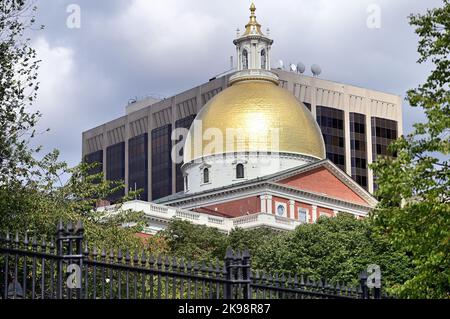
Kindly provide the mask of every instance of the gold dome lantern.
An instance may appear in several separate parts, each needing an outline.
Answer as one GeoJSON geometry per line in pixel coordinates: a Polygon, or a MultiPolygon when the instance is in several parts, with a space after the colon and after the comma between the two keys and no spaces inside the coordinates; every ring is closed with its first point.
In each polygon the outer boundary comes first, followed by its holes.
{"type": "Polygon", "coordinates": [[[325,144],[319,127],[309,110],[288,91],[268,80],[257,80],[246,79],[235,82],[229,87],[217,95],[204,106],[197,116],[187,135],[184,156],[184,163],[188,163],[196,159],[208,156],[234,152],[268,152],[297,154],[309,156],[320,160],[325,158],[325,144]],[[212,142],[204,138],[209,132],[220,131],[223,135],[223,146],[227,143],[227,129],[232,129],[241,133],[233,139],[232,148],[216,149],[207,146],[212,142]],[[269,136],[276,130],[278,137],[278,143],[273,143],[269,136]]]}
{"type": "Polygon", "coordinates": [[[270,52],[273,41],[261,33],[261,26],[256,20],[254,3],[250,8],[251,16],[244,35],[233,41],[236,46],[238,59],[237,71],[229,79],[230,86],[212,99],[201,109],[192,125],[186,138],[184,153],[184,164],[209,156],[236,153],[252,153],[256,152],[297,154],[311,157],[320,160],[325,158],[325,144],[319,127],[309,110],[288,91],[278,86],[279,79],[270,69],[270,52]]]}

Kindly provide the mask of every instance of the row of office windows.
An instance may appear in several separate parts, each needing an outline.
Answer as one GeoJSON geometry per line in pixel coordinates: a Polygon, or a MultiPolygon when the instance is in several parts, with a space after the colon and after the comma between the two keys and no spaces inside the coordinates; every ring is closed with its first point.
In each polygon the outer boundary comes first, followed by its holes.
{"type": "Polygon", "coordinates": [[[351,155],[351,174],[353,179],[364,188],[368,190],[368,170],[367,166],[366,127],[366,117],[364,114],[356,113],[350,113],[350,133],[351,155]]]}
{"type": "Polygon", "coordinates": [[[341,169],[345,172],[345,142],[344,119],[344,111],[333,108],[321,106],[316,106],[316,113],[317,121],[322,132],[326,148],[326,157],[329,159],[341,169]]]}
{"type": "MultiPolygon", "coordinates": [[[[345,171],[346,162],[345,153],[345,144],[344,111],[333,108],[321,106],[317,106],[317,120],[322,132],[326,148],[326,156],[341,169],[345,171]]],[[[366,115],[358,113],[349,113],[350,131],[351,163],[351,174],[353,179],[364,188],[368,188],[367,130],[366,125],[366,115]]],[[[382,155],[396,155],[394,154],[389,154],[387,149],[389,144],[397,138],[398,134],[398,125],[396,121],[375,117],[371,117],[371,123],[373,160],[376,160],[377,156],[382,155]]]]}
{"type": "MultiPolygon", "coordinates": [[[[117,144],[110,146],[106,149],[106,179],[109,181],[119,181],[123,182],[125,179],[125,141],[117,144]]],[[[115,202],[125,195],[125,190],[122,188],[116,190],[108,196],[108,201],[115,202]]],[[[113,188],[115,188],[119,185],[114,185],[113,188]]]]}
{"type": "Polygon", "coordinates": [[[129,178],[128,187],[132,190],[142,190],[142,193],[138,194],[137,198],[141,200],[148,201],[148,135],[146,132],[145,134],[135,137],[129,140],[129,150],[128,154],[129,168],[129,178]]]}
{"type": "Polygon", "coordinates": [[[172,194],[172,161],[171,157],[172,143],[171,137],[172,129],[172,125],[169,124],[152,131],[151,135],[152,143],[151,142],[152,150],[152,199],[158,199],[172,194]]]}

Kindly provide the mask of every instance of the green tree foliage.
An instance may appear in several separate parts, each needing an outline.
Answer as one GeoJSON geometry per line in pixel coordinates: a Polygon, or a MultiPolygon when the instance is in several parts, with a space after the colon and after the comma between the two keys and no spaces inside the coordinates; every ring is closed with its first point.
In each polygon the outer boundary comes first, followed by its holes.
{"type": "Polygon", "coordinates": [[[164,231],[159,235],[168,243],[168,254],[201,261],[220,261],[224,259],[226,247],[242,250],[246,248],[250,250],[252,258],[252,268],[272,273],[281,272],[302,274],[313,279],[325,278],[334,283],[341,282],[357,284],[359,273],[371,264],[378,264],[381,268],[383,279],[383,284],[390,293],[394,292],[396,287],[404,282],[413,275],[413,268],[409,258],[402,252],[395,249],[386,240],[375,233],[371,224],[368,220],[357,220],[351,215],[341,213],[335,218],[320,218],[317,223],[300,225],[294,232],[284,233],[275,232],[267,229],[247,230],[235,229],[227,235],[206,226],[197,226],[185,221],[175,221],[164,231]]]}
{"type": "Polygon", "coordinates": [[[228,235],[221,232],[214,228],[203,226],[195,225],[189,222],[180,220],[173,220],[166,229],[158,234],[158,237],[166,243],[167,247],[166,253],[172,255],[199,261],[223,261],[228,246],[236,250],[242,250],[247,249],[254,255],[260,246],[267,243],[273,237],[278,234],[266,229],[248,230],[244,230],[237,228],[232,230],[228,235]]]}
{"type": "Polygon", "coordinates": [[[91,246],[130,249],[144,247],[142,241],[135,236],[136,232],[142,229],[141,214],[126,212],[105,218],[105,213],[94,210],[96,203],[124,186],[122,182],[104,181],[102,174],[92,175],[88,174],[96,165],[81,164],[70,170],[66,164],[58,160],[59,152],[55,150],[39,159],[37,158],[40,148],[31,148],[30,142],[35,136],[37,123],[42,114],[38,113],[28,110],[36,98],[39,85],[37,78],[39,63],[35,50],[30,45],[30,39],[24,37],[27,32],[32,33],[36,31],[33,27],[35,20],[34,15],[36,8],[33,0],[2,0],[0,4],[0,184],[0,231],[27,231],[30,236],[46,236],[49,240],[55,233],[58,220],[69,221],[83,220],[85,227],[87,240],[91,246]],[[63,185],[59,177],[65,173],[71,176],[68,182],[63,185]],[[133,227],[122,227],[123,224],[133,225],[133,227]]]}
{"type": "MultiPolygon", "coordinates": [[[[120,248],[124,250],[145,249],[144,242],[134,235],[142,230],[143,224],[142,213],[137,212],[123,211],[111,216],[106,212],[95,210],[95,204],[101,199],[105,198],[119,187],[124,187],[117,182],[111,182],[102,179],[101,174],[91,175],[87,174],[92,165],[81,164],[75,168],[69,170],[72,175],[68,182],[63,187],[57,187],[52,184],[36,184],[36,187],[18,187],[12,188],[0,187],[0,232],[28,232],[29,236],[44,236],[48,239],[54,237],[58,221],[63,220],[64,222],[81,220],[85,227],[85,236],[89,245],[109,249],[116,249],[120,248]],[[121,227],[125,224],[131,227],[121,227]],[[91,183],[95,179],[97,183],[91,183]]],[[[116,207],[121,207],[119,202],[116,207]]],[[[125,197],[123,201],[130,198],[125,197]]]]}
{"type": "Polygon", "coordinates": [[[225,255],[226,247],[226,235],[211,227],[194,225],[189,222],[180,220],[173,220],[166,229],[158,234],[159,237],[167,243],[167,252],[171,255],[192,260],[201,261],[215,261],[222,260],[225,255]]]}
{"type": "Polygon", "coordinates": [[[383,286],[390,288],[405,281],[411,274],[412,268],[407,256],[403,253],[394,249],[388,242],[374,233],[369,220],[357,220],[352,215],[341,213],[335,218],[320,217],[315,224],[305,224],[300,226],[293,232],[280,235],[258,249],[254,261],[258,268],[268,270],[303,274],[315,279],[325,278],[334,283],[340,282],[357,284],[359,273],[372,263],[380,266],[383,278],[383,286]]]}
{"type": "Polygon", "coordinates": [[[392,143],[389,148],[395,158],[388,157],[380,158],[372,166],[377,178],[378,189],[376,193],[380,200],[374,218],[382,234],[398,247],[410,253],[417,268],[417,274],[398,289],[398,293],[403,297],[418,298],[450,298],[450,206],[449,163],[450,137],[450,92],[449,88],[450,72],[450,4],[448,0],[444,0],[442,7],[429,10],[425,14],[411,15],[409,19],[419,37],[418,51],[420,55],[419,63],[430,62],[434,68],[424,84],[408,92],[407,100],[411,106],[423,108],[427,119],[426,123],[415,123],[413,133],[392,143]]]}
{"type": "Polygon", "coordinates": [[[29,141],[36,135],[35,126],[41,114],[37,112],[29,112],[29,108],[36,98],[39,85],[37,81],[37,73],[39,65],[35,50],[29,46],[30,39],[24,39],[24,33],[34,22],[34,16],[35,8],[30,1],[20,0],[5,0],[0,3],[0,128],[0,185],[8,185],[29,180],[35,173],[39,173],[38,163],[33,156],[40,148],[30,148],[29,141]]]}

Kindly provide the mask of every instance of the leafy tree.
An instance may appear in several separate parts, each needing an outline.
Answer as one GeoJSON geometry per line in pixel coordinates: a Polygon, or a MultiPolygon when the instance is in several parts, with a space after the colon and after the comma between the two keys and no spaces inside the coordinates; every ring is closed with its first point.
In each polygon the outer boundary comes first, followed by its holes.
{"type": "Polygon", "coordinates": [[[383,277],[383,285],[389,288],[405,281],[411,274],[412,268],[407,256],[400,251],[394,249],[387,241],[373,233],[371,223],[366,220],[357,220],[351,215],[342,213],[334,218],[321,217],[315,224],[307,224],[301,225],[293,232],[284,234],[275,239],[268,245],[261,246],[253,259],[258,268],[265,270],[286,272],[302,274],[316,280],[324,278],[334,283],[340,282],[357,284],[359,273],[372,263],[380,266],[383,277]]]}
{"type": "MultiPolygon", "coordinates": [[[[105,219],[105,213],[94,210],[97,202],[125,186],[121,182],[105,181],[102,174],[89,175],[95,165],[82,164],[70,170],[66,164],[58,160],[59,152],[56,150],[38,159],[40,149],[29,146],[36,133],[36,125],[42,114],[28,110],[36,99],[39,86],[37,79],[39,64],[36,52],[30,45],[30,39],[25,37],[26,32],[34,32],[35,12],[34,0],[2,0],[0,4],[0,176],[0,231],[26,231],[31,235],[43,235],[50,239],[55,233],[55,228],[58,221],[81,220],[85,223],[86,238],[91,246],[131,249],[142,247],[144,243],[134,235],[142,228],[142,219],[140,213],[123,212],[105,219]],[[63,173],[71,176],[66,184],[61,184],[60,177],[63,173]],[[135,226],[126,228],[122,227],[124,223],[135,226]]],[[[131,194],[125,200],[135,195],[131,194]]]]}
{"type": "Polygon", "coordinates": [[[30,148],[29,141],[36,135],[35,126],[41,114],[37,112],[29,112],[29,108],[36,98],[39,85],[37,81],[37,73],[39,65],[35,50],[29,46],[30,39],[24,39],[24,33],[35,21],[34,14],[36,9],[31,1],[19,0],[3,0],[0,5],[0,128],[0,186],[29,180],[35,174],[41,173],[37,169],[39,163],[33,156],[41,148],[30,148]]]}
{"type": "Polygon", "coordinates": [[[417,63],[431,62],[434,68],[424,84],[408,92],[407,100],[411,106],[423,108],[427,119],[425,123],[414,124],[414,130],[410,135],[400,138],[389,146],[389,150],[398,156],[380,158],[372,166],[377,178],[378,189],[376,194],[381,200],[373,216],[381,233],[387,237],[391,243],[410,253],[417,268],[417,274],[398,288],[397,292],[403,297],[418,298],[450,298],[450,186],[449,182],[450,118],[450,92],[449,88],[450,72],[450,1],[444,0],[442,7],[428,10],[424,15],[418,14],[409,16],[410,24],[415,26],[419,41],[418,51],[421,56],[417,63]]]}
{"type": "Polygon", "coordinates": [[[303,274],[313,279],[325,278],[334,283],[341,282],[357,284],[359,273],[371,264],[378,264],[381,268],[383,279],[383,284],[387,291],[391,293],[395,292],[395,288],[413,276],[414,270],[410,260],[403,252],[395,248],[383,237],[374,232],[369,220],[357,220],[351,215],[341,213],[335,218],[320,218],[317,223],[300,225],[294,232],[284,233],[275,232],[267,229],[248,230],[234,229],[227,235],[223,234],[216,230],[205,226],[194,225],[186,221],[173,221],[165,231],[158,234],[167,244],[167,254],[202,261],[210,262],[223,261],[225,251],[228,246],[238,250],[249,249],[252,257],[252,268],[271,273],[280,272],[303,274]]]}
{"type": "Polygon", "coordinates": [[[264,246],[268,244],[275,238],[280,235],[280,233],[269,229],[263,228],[252,230],[244,230],[240,228],[234,228],[229,234],[227,238],[227,246],[230,246],[232,249],[242,251],[248,249],[251,255],[255,255],[260,247],[264,246]]]}
{"type": "Polygon", "coordinates": [[[225,256],[227,247],[231,247],[232,249],[241,251],[248,249],[253,256],[260,247],[269,243],[278,233],[267,229],[245,230],[238,228],[233,229],[228,235],[221,232],[214,228],[203,226],[195,225],[187,221],[177,220],[173,220],[166,229],[158,234],[158,237],[162,239],[167,245],[167,249],[166,253],[172,255],[200,261],[223,261],[225,256]]]}
{"type": "Polygon", "coordinates": [[[174,256],[191,260],[202,261],[206,262],[223,260],[227,246],[226,239],[226,235],[211,227],[195,225],[189,222],[180,220],[173,220],[166,229],[158,234],[159,237],[166,242],[168,249],[168,253],[174,256]]]}

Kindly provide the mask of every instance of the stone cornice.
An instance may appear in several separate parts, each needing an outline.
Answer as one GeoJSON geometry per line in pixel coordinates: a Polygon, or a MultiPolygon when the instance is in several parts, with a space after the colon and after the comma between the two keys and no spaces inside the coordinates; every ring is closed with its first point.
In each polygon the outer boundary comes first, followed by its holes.
{"type": "Polygon", "coordinates": [[[276,196],[293,196],[299,200],[314,203],[320,202],[324,206],[332,206],[331,209],[348,209],[350,210],[365,213],[369,212],[373,207],[345,201],[324,195],[297,189],[296,188],[272,182],[266,182],[262,181],[246,185],[225,190],[194,195],[190,197],[165,203],[165,205],[187,208],[193,208],[227,202],[252,196],[257,196],[263,193],[269,193],[273,191],[277,192],[276,196]]]}

